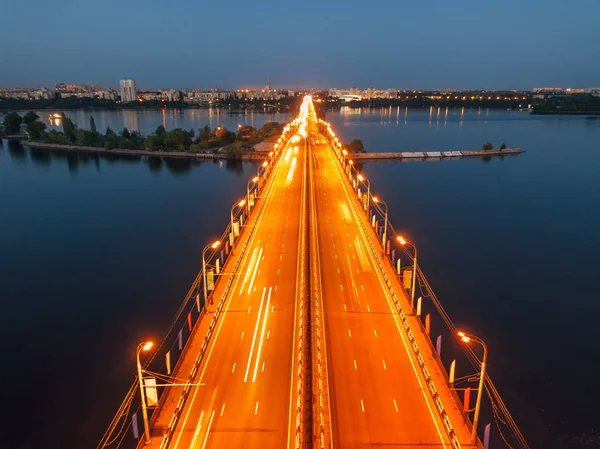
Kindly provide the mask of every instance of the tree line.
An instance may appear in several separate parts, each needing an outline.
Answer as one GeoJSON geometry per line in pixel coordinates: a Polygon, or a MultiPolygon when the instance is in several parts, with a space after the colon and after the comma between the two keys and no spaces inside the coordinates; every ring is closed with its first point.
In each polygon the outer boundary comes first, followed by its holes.
{"type": "Polygon", "coordinates": [[[47,131],[47,125],[39,120],[39,116],[30,110],[23,118],[15,112],[8,113],[4,119],[5,134],[18,134],[21,129],[21,123],[25,123],[25,132],[31,141],[60,145],[75,145],[104,148],[108,150],[115,149],[145,150],[154,151],[175,151],[196,153],[214,151],[214,149],[225,147],[228,152],[240,156],[243,152],[251,149],[253,145],[271,137],[281,134],[284,125],[274,122],[268,122],[258,129],[250,126],[239,126],[237,132],[231,131],[224,127],[219,126],[213,129],[207,125],[199,129],[197,135],[194,129],[186,130],[179,127],[168,131],[161,125],[151,134],[144,136],[136,131],[131,131],[125,128],[118,133],[108,127],[104,133],[100,133],[97,129],[94,117],[91,115],[89,130],[78,128],[71,119],[61,114],[62,131],[52,130],[47,131]]]}

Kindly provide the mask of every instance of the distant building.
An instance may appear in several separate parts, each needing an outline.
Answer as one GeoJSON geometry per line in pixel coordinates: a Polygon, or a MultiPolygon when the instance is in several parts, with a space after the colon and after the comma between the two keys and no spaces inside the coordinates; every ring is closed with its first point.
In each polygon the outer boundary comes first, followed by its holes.
{"type": "Polygon", "coordinates": [[[179,101],[180,99],[180,92],[173,89],[168,89],[170,90],[161,90],[160,92],[162,100],[163,99],[166,101],[172,102],[179,101]]]}
{"type": "Polygon", "coordinates": [[[136,85],[135,80],[131,79],[121,79],[120,82],[121,98],[121,102],[128,102],[137,101],[137,96],[136,85]]]}
{"type": "Polygon", "coordinates": [[[589,87],[591,88],[587,88],[583,89],[585,94],[590,94],[594,96],[600,96],[600,87],[595,87],[597,88],[589,87]]]}

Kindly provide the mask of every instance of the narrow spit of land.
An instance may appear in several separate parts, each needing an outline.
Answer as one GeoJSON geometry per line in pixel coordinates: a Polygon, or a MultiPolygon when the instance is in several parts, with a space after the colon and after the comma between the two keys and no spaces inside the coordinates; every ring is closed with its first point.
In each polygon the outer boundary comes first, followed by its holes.
{"type": "MultiPolygon", "coordinates": [[[[174,151],[152,151],[146,150],[112,149],[108,150],[103,148],[74,145],[62,145],[36,142],[25,140],[21,144],[37,149],[82,152],[125,155],[169,157],[196,159],[226,159],[259,160],[264,159],[269,151],[251,150],[238,155],[232,155],[225,152],[203,153],[194,153],[174,151]]],[[[522,153],[526,151],[520,148],[504,148],[506,149],[445,151],[421,152],[388,152],[366,153],[351,153],[351,157],[355,160],[365,161],[382,160],[401,160],[408,159],[412,160],[472,157],[481,157],[513,155],[522,153]]]]}

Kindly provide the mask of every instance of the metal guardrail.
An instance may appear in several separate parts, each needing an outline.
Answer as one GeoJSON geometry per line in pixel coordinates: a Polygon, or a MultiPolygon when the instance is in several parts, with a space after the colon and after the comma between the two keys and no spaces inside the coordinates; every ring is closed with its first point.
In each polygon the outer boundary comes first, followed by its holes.
{"type": "MultiPolygon", "coordinates": [[[[358,202],[355,201],[350,203],[356,216],[359,217],[358,222],[367,238],[373,255],[377,262],[380,273],[384,279],[402,322],[406,334],[411,344],[410,344],[426,383],[430,394],[434,402],[437,411],[452,445],[456,449],[460,449],[461,445],[440,397],[431,375],[425,364],[425,362],[417,344],[409,324],[407,317],[402,308],[381,261],[379,256],[379,252],[375,247],[366,227],[362,211],[358,209],[358,202]]],[[[332,148],[335,148],[336,160],[341,166],[339,149],[333,140],[327,136],[332,148]]],[[[351,173],[346,177],[354,193],[354,189],[351,183],[351,173]]],[[[320,119],[320,123],[326,123],[320,119]]],[[[379,245],[379,239],[377,241],[379,245]]]]}

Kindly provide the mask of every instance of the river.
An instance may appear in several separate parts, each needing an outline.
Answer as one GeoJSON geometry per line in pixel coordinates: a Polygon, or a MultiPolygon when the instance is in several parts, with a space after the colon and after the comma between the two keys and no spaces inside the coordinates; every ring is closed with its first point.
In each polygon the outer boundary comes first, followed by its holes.
{"type": "MultiPolygon", "coordinates": [[[[444,110],[410,111],[389,108],[374,110],[343,109],[326,115],[343,142],[361,138],[369,151],[405,151],[477,149],[486,141],[525,148],[526,154],[504,158],[364,163],[361,170],[372,182],[371,190],[387,202],[394,226],[418,243],[420,264],[455,324],[469,328],[488,343],[490,373],[532,448],[573,449],[598,447],[600,412],[595,405],[600,392],[596,377],[598,366],[597,288],[600,215],[600,121],[579,117],[543,117],[511,112],[444,110]]],[[[5,406],[10,412],[3,437],[6,447],[88,448],[96,444],[135,374],[135,344],[149,335],[159,340],[200,266],[200,248],[223,230],[232,203],[241,196],[256,165],[246,162],[203,162],[134,157],[97,156],[36,151],[3,141],[0,151],[0,314],[5,406]]],[[[206,124],[234,129],[239,125],[289,120],[289,114],[228,114],[205,110],[175,111],[65,111],[80,127],[87,127],[92,114],[99,129],[127,127],[148,134],[159,125],[197,129],[206,124]]],[[[493,425],[493,448],[501,441],[493,425]]]]}

